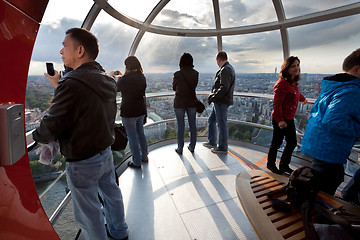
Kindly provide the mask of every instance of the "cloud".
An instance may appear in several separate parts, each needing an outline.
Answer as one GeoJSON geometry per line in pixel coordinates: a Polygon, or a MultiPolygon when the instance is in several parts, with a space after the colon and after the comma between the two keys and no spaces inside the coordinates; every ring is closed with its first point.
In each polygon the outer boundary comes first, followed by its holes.
{"type": "Polygon", "coordinates": [[[294,49],[301,49],[308,48],[330,44],[346,40],[350,38],[359,34],[359,27],[360,16],[352,16],[343,18],[324,22],[312,24],[305,26],[298,27],[289,29],[289,39],[291,43],[291,47],[294,49]]]}
{"type": "Polygon", "coordinates": [[[197,15],[195,16],[177,11],[175,10],[165,9],[160,12],[160,13],[155,19],[152,24],[160,26],[170,27],[183,28],[214,28],[215,24],[214,23],[210,17],[211,16],[209,12],[205,12],[205,14],[201,15],[197,15]]]}
{"type": "Polygon", "coordinates": [[[62,47],[62,42],[65,36],[66,30],[73,27],[80,27],[82,22],[72,19],[64,18],[60,20],[62,21],[58,21],[46,24],[41,24],[37,38],[34,47],[32,58],[33,61],[44,61],[61,62],[61,56],[59,52],[62,47]]]}
{"type": "MultiPolygon", "coordinates": [[[[136,53],[146,72],[171,72],[178,69],[179,58],[183,52],[190,52],[194,58],[194,65],[200,72],[215,72],[217,67],[215,60],[215,56],[217,52],[217,37],[185,37],[165,36],[149,33],[145,33],[136,53]]],[[[238,72],[272,72],[275,66],[281,65],[282,59],[282,47],[280,31],[276,31],[234,36],[223,36],[223,49],[227,52],[233,64],[238,72]]],[[[348,43],[352,46],[357,40],[360,35],[358,25],[360,21],[360,16],[353,16],[335,20],[302,26],[288,29],[291,52],[303,53],[307,51],[327,49],[323,46],[337,46],[348,43]]],[[[115,20],[106,22],[96,22],[91,30],[99,38],[100,50],[98,60],[107,71],[115,69],[124,70],[123,63],[129,52],[132,43],[138,31],[115,20]]],[[[278,20],[271,1],[225,1],[220,1],[220,7],[222,23],[222,27],[233,27],[278,20]]],[[[49,61],[61,64],[61,57],[59,53],[65,33],[68,28],[81,26],[81,21],[67,18],[57,21],[42,24],[35,45],[32,58],[33,66],[42,66],[41,62],[49,61]]],[[[182,28],[215,28],[214,19],[214,14],[211,1],[208,8],[199,10],[199,14],[194,14],[167,9],[162,10],[153,23],[160,26],[166,26],[182,28]]],[[[311,13],[341,4],[334,0],[328,6],[320,4],[310,4],[311,0],[299,3],[291,1],[284,2],[285,11],[288,18],[298,16],[302,13],[311,13]]]]}

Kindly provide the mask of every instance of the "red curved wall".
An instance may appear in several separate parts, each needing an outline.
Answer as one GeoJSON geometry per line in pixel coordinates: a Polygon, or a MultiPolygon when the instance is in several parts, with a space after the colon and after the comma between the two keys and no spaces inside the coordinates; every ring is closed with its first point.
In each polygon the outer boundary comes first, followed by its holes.
{"type": "MultiPolygon", "coordinates": [[[[11,102],[25,105],[25,97],[28,72],[32,51],[42,17],[49,0],[0,0],[0,104],[3,103],[11,102]]],[[[18,162],[10,166],[0,166],[0,239],[59,239],[43,209],[37,194],[30,168],[27,152],[18,162]]]]}

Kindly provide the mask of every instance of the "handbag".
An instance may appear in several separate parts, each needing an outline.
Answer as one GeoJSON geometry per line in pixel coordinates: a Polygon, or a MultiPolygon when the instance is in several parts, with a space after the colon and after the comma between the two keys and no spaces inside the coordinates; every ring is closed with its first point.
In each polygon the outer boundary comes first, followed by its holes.
{"type": "Polygon", "coordinates": [[[200,100],[196,98],[195,101],[196,112],[201,113],[205,110],[205,106],[200,100]]]}
{"type": "Polygon", "coordinates": [[[126,148],[128,141],[127,134],[124,126],[120,123],[121,124],[115,124],[114,128],[115,136],[115,140],[113,144],[111,146],[111,150],[116,151],[124,150],[126,148]]]}

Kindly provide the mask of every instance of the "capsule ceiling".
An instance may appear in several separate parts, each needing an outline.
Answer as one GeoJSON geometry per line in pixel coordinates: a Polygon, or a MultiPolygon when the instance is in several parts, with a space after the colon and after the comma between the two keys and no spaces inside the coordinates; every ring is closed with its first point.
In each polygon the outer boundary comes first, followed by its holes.
{"type": "MultiPolygon", "coordinates": [[[[79,0],[74,3],[68,0],[58,2],[50,0],[39,34],[32,61],[36,62],[40,56],[35,51],[46,38],[46,34],[53,33],[52,39],[61,43],[67,28],[83,26],[91,31],[98,37],[100,45],[100,54],[98,60],[108,70],[123,68],[123,60],[129,55],[136,55],[142,63],[145,71],[150,72],[170,72],[177,69],[180,55],[184,52],[193,54],[195,67],[200,71],[209,72],[216,71],[215,55],[219,49],[227,52],[230,60],[238,72],[273,72],[275,67],[279,68],[284,58],[296,54],[301,60],[302,72],[317,73],[329,73],[341,71],[341,63],[344,57],[357,48],[360,31],[358,27],[360,8],[360,1],[323,1],[305,0],[301,1],[279,0],[179,0],[108,0],[79,0]],[[53,18],[60,11],[67,17],[53,18]],[[79,11],[69,11],[67,6],[72,6],[79,11]],[[84,16],[82,19],[76,15],[84,16]]],[[[58,56],[47,56],[52,57],[60,64],[58,56]]]]}

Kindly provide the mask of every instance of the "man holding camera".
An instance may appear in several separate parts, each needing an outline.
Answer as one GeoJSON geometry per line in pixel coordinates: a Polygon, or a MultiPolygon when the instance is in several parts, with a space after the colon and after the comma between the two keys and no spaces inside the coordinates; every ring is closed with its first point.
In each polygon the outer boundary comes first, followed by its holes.
{"type": "Polygon", "coordinates": [[[114,79],[107,75],[101,65],[95,61],[99,51],[97,38],[87,30],[79,28],[72,28],[67,31],[60,54],[65,65],[74,69],[61,79],[56,87],[54,98],[48,112],[41,121],[40,127],[33,132],[33,140],[43,143],[59,140],[61,152],[66,158],[66,173],[68,185],[71,192],[75,219],[81,229],[85,239],[96,239],[101,240],[109,238],[114,239],[127,239],[128,233],[128,228],[125,221],[122,194],[116,183],[112,153],[109,146],[114,142],[114,125],[117,108],[116,103],[117,88],[114,79]],[[104,212],[109,232],[109,236],[106,230],[103,213],[98,196],[98,192],[104,201],[104,212]]]}

